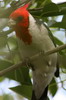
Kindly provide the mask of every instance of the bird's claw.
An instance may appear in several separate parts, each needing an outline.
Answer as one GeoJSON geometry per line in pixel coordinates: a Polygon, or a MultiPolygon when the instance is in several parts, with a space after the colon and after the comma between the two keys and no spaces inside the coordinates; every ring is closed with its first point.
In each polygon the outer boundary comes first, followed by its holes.
{"type": "Polygon", "coordinates": [[[34,72],[34,66],[31,62],[31,59],[28,57],[27,56],[24,60],[24,62],[28,68],[31,68],[34,72]]]}

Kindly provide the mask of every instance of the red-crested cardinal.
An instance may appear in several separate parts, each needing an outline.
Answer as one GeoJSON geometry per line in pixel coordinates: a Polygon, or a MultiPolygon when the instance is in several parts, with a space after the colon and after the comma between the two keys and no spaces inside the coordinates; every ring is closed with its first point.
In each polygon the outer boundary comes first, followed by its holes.
{"type": "MultiPolygon", "coordinates": [[[[42,24],[35,20],[35,18],[28,12],[27,7],[30,5],[28,4],[24,5],[24,6],[17,9],[13,12],[11,14],[9,18],[10,18],[9,23],[13,28],[16,33],[17,38],[18,36],[18,41],[21,55],[22,59],[25,59],[27,57],[29,58],[33,56],[42,51],[47,52],[49,50],[51,50],[55,48],[55,47],[52,41],[49,36],[49,32],[45,25],[42,24]]],[[[33,87],[32,100],[47,100],[47,94],[48,86],[52,79],[56,71],[57,57],[57,53],[55,53],[48,56],[45,56],[41,54],[41,55],[34,59],[31,63],[33,65],[32,67],[33,83],[33,87]]]]}

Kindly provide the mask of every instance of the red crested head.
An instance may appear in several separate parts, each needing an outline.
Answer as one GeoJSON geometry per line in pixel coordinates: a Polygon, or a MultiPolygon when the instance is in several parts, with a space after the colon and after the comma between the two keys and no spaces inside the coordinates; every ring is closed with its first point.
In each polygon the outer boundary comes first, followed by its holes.
{"type": "MultiPolygon", "coordinates": [[[[27,7],[30,5],[28,4],[24,5],[24,6],[17,9],[13,12],[11,14],[9,18],[13,20],[13,22],[14,20],[16,24],[14,25],[13,26],[13,27],[16,32],[16,36],[20,38],[22,40],[24,40],[22,41],[28,44],[30,44],[32,42],[32,38],[30,34],[29,33],[28,29],[29,25],[29,13],[27,9],[27,7]]],[[[9,23],[11,24],[11,22],[9,23]]],[[[11,26],[12,26],[13,25],[11,25],[11,26]]]]}
{"type": "Polygon", "coordinates": [[[25,23],[23,22],[28,22],[29,14],[28,10],[27,12],[27,6],[28,8],[29,4],[26,4],[26,5],[17,9],[13,12],[11,14],[9,18],[10,18],[16,21],[16,23],[20,25],[23,24],[24,27],[24,23],[25,24],[26,27],[28,23],[25,23]]]}

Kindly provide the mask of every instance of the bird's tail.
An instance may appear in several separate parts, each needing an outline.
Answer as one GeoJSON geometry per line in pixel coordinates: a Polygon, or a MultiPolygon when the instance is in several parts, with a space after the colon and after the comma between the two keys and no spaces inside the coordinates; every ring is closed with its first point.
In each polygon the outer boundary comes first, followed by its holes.
{"type": "Polygon", "coordinates": [[[32,93],[32,99],[30,100],[48,100],[47,94],[48,90],[48,85],[39,99],[36,98],[34,90],[32,93]]]}

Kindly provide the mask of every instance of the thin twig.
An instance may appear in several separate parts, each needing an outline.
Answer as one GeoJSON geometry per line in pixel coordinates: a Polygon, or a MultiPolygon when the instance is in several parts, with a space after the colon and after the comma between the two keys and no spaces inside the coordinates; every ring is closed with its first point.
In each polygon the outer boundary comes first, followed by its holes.
{"type": "Polygon", "coordinates": [[[30,56],[30,60],[33,60],[38,57],[42,54],[45,56],[48,56],[49,55],[60,51],[66,49],[66,44],[62,45],[58,47],[57,47],[54,49],[50,50],[46,52],[41,52],[31,57],[30,56]]]}
{"type": "MultiPolygon", "coordinates": [[[[60,51],[66,49],[66,44],[62,45],[58,47],[57,47],[54,49],[50,50],[46,52],[41,52],[29,58],[30,60],[31,61],[38,57],[42,54],[44,54],[44,56],[48,56],[49,55],[60,51]]],[[[8,68],[4,69],[5,70],[0,71],[0,76],[3,76],[7,73],[15,70],[26,65],[26,62],[24,61],[22,62],[21,62],[17,64],[13,65],[8,68]]],[[[28,65],[28,62],[27,63],[28,65]]]]}

